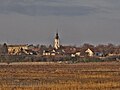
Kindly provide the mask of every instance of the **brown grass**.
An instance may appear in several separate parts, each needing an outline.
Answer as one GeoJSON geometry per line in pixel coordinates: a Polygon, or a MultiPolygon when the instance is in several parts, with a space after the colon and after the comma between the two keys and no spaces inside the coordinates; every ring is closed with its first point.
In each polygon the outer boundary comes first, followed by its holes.
{"type": "Polygon", "coordinates": [[[71,64],[52,64],[54,63],[48,64],[18,64],[4,65],[0,65],[0,90],[120,90],[120,63],[116,62],[110,62],[108,63],[89,63],[71,64]]]}

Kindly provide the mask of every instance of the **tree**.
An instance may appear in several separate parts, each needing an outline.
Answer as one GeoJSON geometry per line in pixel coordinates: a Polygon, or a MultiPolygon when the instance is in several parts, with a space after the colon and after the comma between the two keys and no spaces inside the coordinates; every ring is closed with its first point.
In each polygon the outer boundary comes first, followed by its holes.
{"type": "Polygon", "coordinates": [[[2,54],[4,55],[8,54],[8,47],[6,43],[4,43],[2,47],[2,54]]]}

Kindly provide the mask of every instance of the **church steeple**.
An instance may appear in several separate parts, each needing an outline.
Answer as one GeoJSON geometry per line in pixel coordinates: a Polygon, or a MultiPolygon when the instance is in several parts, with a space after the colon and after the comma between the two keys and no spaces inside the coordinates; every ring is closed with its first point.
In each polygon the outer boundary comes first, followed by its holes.
{"type": "Polygon", "coordinates": [[[58,31],[57,31],[54,41],[54,48],[57,49],[60,47],[60,42],[59,38],[58,31]]]}
{"type": "Polygon", "coordinates": [[[57,31],[56,36],[56,37],[54,38],[59,39],[59,36],[57,31]]]}

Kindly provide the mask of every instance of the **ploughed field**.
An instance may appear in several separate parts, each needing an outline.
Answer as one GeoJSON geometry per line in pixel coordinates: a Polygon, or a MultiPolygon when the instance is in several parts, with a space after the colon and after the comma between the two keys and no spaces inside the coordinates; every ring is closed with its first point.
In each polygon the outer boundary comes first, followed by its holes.
{"type": "Polygon", "coordinates": [[[11,64],[7,65],[7,64],[0,65],[0,90],[120,90],[120,62],[104,62],[102,63],[88,63],[70,64],[65,64],[49,63],[45,64],[43,63],[31,64],[33,63],[25,64],[11,64]]]}

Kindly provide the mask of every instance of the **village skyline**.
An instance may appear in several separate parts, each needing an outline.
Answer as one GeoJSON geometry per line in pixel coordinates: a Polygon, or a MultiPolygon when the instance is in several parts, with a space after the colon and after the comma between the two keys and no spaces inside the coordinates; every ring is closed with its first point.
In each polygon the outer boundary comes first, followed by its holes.
{"type": "MultiPolygon", "coordinates": [[[[36,44],[11,44],[5,43],[0,45],[0,54],[4,56],[8,55],[13,56],[23,56],[23,55],[27,56],[31,55],[29,56],[36,56],[34,57],[39,56],[40,58],[45,57],[47,57],[47,59],[51,59],[50,55],[51,56],[57,57],[61,58],[59,59],[68,57],[70,58],[77,57],[81,58],[83,57],[87,58],[89,57],[101,59],[102,58],[107,58],[112,56],[112,58],[114,57],[113,61],[115,59],[116,61],[116,58],[120,58],[119,55],[120,57],[120,45],[115,45],[111,43],[105,44],[107,45],[103,44],[93,45],[88,43],[84,43],[84,44],[79,46],[73,45],[62,45],[60,41],[60,37],[58,32],[56,32],[56,33],[53,40],[53,45],[49,44],[49,45],[40,44],[34,45],[36,44]]],[[[54,60],[53,57],[52,59],[54,60]]]]}

